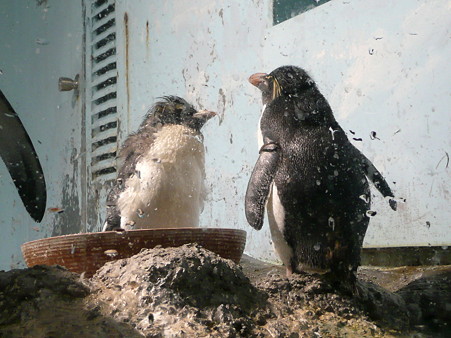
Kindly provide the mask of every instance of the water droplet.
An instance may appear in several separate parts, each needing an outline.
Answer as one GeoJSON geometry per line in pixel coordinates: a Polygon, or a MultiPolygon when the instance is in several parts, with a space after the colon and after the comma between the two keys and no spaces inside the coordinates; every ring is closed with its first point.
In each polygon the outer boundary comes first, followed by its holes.
{"type": "Polygon", "coordinates": [[[3,71],[4,70],[0,69],[0,75],[3,75],[3,71]]]}
{"type": "Polygon", "coordinates": [[[316,243],[313,247],[315,251],[319,251],[321,247],[321,244],[320,243],[316,243]]]}
{"type": "Polygon", "coordinates": [[[128,221],[125,223],[125,224],[132,227],[136,224],[136,222],[132,220],[128,221]]]}
{"type": "Polygon", "coordinates": [[[328,222],[329,227],[331,227],[334,232],[335,225],[335,221],[333,217],[329,217],[328,222]]]}
{"type": "Polygon", "coordinates": [[[73,255],[75,252],[76,248],[73,243],[72,245],[71,243],[71,254],[73,255]]]}
{"type": "Polygon", "coordinates": [[[316,180],[316,184],[319,185],[321,184],[321,181],[320,180],[316,180]]]}
{"type": "Polygon", "coordinates": [[[367,197],[365,194],[363,194],[358,197],[364,201],[364,202],[368,203],[369,201],[368,195],[367,197]]]}
{"type": "Polygon", "coordinates": [[[372,140],[376,139],[381,140],[376,136],[376,132],[375,131],[371,131],[370,133],[370,137],[372,140]]]}
{"type": "Polygon", "coordinates": [[[331,127],[329,127],[329,131],[331,132],[332,140],[334,140],[334,133],[338,130],[335,130],[331,127]]]}
{"type": "Polygon", "coordinates": [[[377,213],[376,211],[368,210],[366,212],[366,216],[371,217],[375,216],[377,213]]]}
{"type": "Polygon", "coordinates": [[[137,209],[137,213],[140,218],[143,218],[144,217],[144,213],[142,209],[137,209]]]}
{"type": "Polygon", "coordinates": [[[156,163],[161,163],[161,159],[159,158],[153,158],[152,161],[154,161],[156,163]]]}
{"type": "Polygon", "coordinates": [[[49,43],[50,42],[46,39],[42,38],[36,38],[36,41],[35,39],[36,44],[41,45],[48,45],[49,43]]]}
{"type": "Polygon", "coordinates": [[[113,249],[108,249],[110,250],[106,250],[105,249],[104,254],[112,258],[116,257],[118,255],[118,251],[113,249]]]}
{"type": "Polygon", "coordinates": [[[334,170],[334,176],[338,176],[338,174],[339,174],[337,170],[334,170]]]}

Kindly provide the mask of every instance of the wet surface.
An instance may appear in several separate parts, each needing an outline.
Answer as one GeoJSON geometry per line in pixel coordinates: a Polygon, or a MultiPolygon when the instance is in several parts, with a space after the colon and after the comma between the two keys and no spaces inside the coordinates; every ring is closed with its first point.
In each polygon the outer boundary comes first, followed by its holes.
{"type": "Polygon", "coordinates": [[[296,275],[287,279],[283,268],[244,256],[239,266],[195,245],[185,245],[178,248],[163,248],[147,249],[132,257],[108,263],[89,279],[58,267],[37,267],[0,273],[0,337],[30,336],[35,337],[81,336],[88,337],[194,337],[343,337],[389,337],[393,336],[448,337],[450,332],[446,324],[450,322],[450,266],[394,269],[360,268],[357,298],[335,291],[326,281],[311,275],[296,275]]]}

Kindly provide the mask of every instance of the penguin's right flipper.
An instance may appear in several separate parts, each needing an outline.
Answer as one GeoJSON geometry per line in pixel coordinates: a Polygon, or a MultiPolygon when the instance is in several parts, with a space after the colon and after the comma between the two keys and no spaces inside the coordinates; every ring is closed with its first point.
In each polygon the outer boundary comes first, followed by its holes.
{"type": "Polygon", "coordinates": [[[365,174],[367,177],[384,197],[389,197],[389,204],[392,209],[395,210],[397,209],[397,203],[395,199],[394,200],[394,195],[391,189],[385,179],[382,175],[370,160],[362,153],[358,149],[353,146],[353,150],[360,163],[364,169],[365,174]]]}
{"type": "Polygon", "coordinates": [[[273,180],[278,167],[280,152],[280,147],[275,143],[271,142],[263,145],[260,150],[260,155],[255,165],[250,179],[248,185],[245,198],[245,212],[248,223],[256,230],[260,230],[263,225],[265,204],[268,198],[273,180]]]}

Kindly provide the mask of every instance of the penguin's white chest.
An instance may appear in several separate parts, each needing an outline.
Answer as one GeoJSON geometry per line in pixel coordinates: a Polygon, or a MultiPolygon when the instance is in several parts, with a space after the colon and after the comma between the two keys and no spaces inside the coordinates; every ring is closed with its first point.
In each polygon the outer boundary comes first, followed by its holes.
{"type": "Polygon", "coordinates": [[[257,136],[257,140],[259,149],[263,146],[264,140],[263,142],[263,137],[261,129],[261,122],[262,116],[266,108],[266,104],[265,104],[262,109],[260,117],[258,124],[257,136]]]}
{"type": "Polygon", "coordinates": [[[293,256],[293,250],[288,244],[284,237],[285,225],[285,210],[280,200],[278,192],[277,187],[274,182],[273,182],[267,203],[268,220],[270,228],[271,236],[276,253],[287,268],[291,268],[291,260],[293,256]]]}
{"type": "Polygon", "coordinates": [[[121,227],[127,229],[166,227],[191,227],[198,226],[199,216],[202,209],[205,195],[204,180],[205,175],[204,166],[204,148],[200,134],[187,127],[176,125],[163,127],[156,136],[155,140],[149,150],[142,158],[138,159],[134,176],[127,180],[124,192],[119,196],[118,204],[121,215],[121,227]]]}

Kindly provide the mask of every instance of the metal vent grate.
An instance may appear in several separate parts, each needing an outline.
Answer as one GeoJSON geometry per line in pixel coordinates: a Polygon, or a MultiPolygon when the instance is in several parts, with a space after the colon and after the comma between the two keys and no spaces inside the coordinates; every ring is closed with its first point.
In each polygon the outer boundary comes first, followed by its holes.
{"type": "Polygon", "coordinates": [[[90,20],[91,24],[90,45],[91,50],[90,67],[91,114],[90,140],[91,150],[91,176],[93,180],[101,177],[107,179],[114,179],[116,171],[116,154],[118,146],[117,82],[116,30],[115,5],[115,0],[98,0],[92,2],[90,20]]]}

